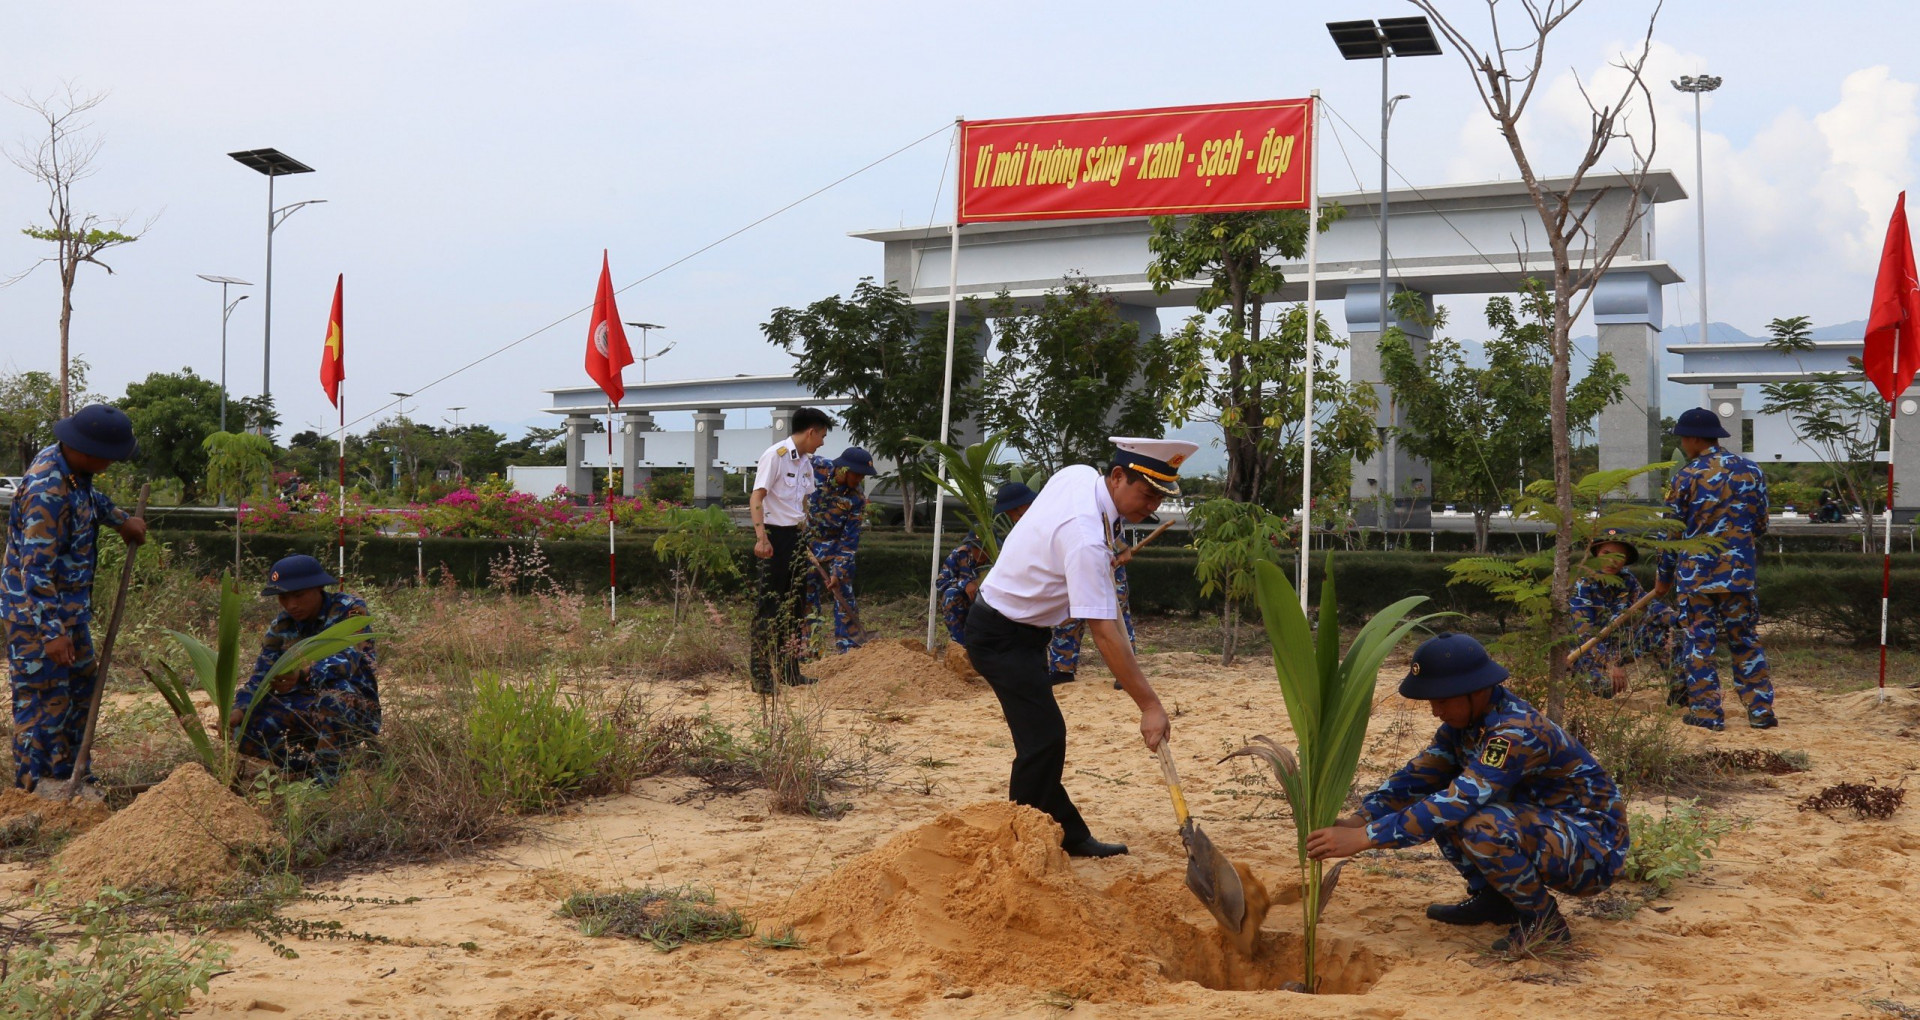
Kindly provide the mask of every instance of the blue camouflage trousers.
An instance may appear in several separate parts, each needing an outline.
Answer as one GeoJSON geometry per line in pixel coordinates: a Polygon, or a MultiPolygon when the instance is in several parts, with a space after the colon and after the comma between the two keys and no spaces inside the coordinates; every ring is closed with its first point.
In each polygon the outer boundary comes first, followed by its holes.
{"type": "Polygon", "coordinates": [[[279,771],[295,774],[311,774],[325,781],[337,777],[342,768],[344,750],[365,733],[355,732],[335,706],[325,703],[316,691],[269,693],[262,691],[244,730],[236,733],[241,753],[270,762],[279,771]]]}
{"type": "Polygon", "coordinates": [[[67,632],[74,644],[75,657],[72,666],[60,666],[45,656],[43,639],[27,628],[10,627],[7,648],[12,683],[14,784],[25,790],[41,779],[70,779],[79,744],[83,738],[88,708],[97,680],[97,661],[88,628],[83,624],[67,632]]]}
{"type": "Polygon", "coordinates": [[[1676,606],[1681,631],[1676,637],[1682,644],[1688,712],[1683,721],[1692,725],[1714,727],[1725,724],[1716,661],[1717,646],[1723,639],[1730,653],[1735,690],[1749,713],[1771,711],[1774,697],[1765,655],[1757,635],[1759,612],[1756,592],[1679,593],[1676,606]]]}
{"type": "Polygon", "coordinates": [[[831,560],[822,560],[831,569],[838,569],[843,573],[831,588],[809,564],[808,584],[806,598],[807,624],[807,643],[810,651],[821,648],[821,634],[827,617],[831,614],[833,635],[832,648],[835,653],[846,653],[860,646],[853,635],[858,628],[859,616],[853,585],[853,560],[849,557],[844,563],[837,565],[831,560]]]}
{"type": "Polygon", "coordinates": [[[1499,803],[1488,805],[1457,827],[1441,830],[1434,840],[1439,851],[1465,879],[1471,894],[1493,889],[1509,899],[1525,919],[1538,917],[1551,907],[1553,890],[1579,896],[1593,895],[1611,886],[1623,864],[1627,841],[1624,833],[1612,832],[1613,826],[1600,827],[1572,814],[1527,804],[1499,803]]]}

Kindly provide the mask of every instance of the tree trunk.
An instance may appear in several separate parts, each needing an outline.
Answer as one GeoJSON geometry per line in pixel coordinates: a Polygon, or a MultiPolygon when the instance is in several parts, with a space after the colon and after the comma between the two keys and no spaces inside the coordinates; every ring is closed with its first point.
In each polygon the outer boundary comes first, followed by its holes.
{"type": "Polygon", "coordinates": [[[1476,508],[1473,513],[1475,533],[1475,555],[1484,555],[1488,552],[1490,520],[1492,511],[1482,508],[1476,508]]]}
{"type": "Polygon", "coordinates": [[[1569,629],[1568,608],[1571,590],[1571,568],[1574,543],[1573,484],[1567,402],[1570,370],[1569,332],[1570,318],[1569,262],[1564,245],[1555,244],[1556,261],[1550,404],[1556,508],[1558,513],[1551,592],[1548,717],[1556,723],[1564,722],[1566,685],[1569,671],[1565,656],[1560,651],[1569,629]]]}
{"type": "Polygon", "coordinates": [[[912,477],[912,468],[904,464],[900,467],[901,477],[900,484],[903,502],[904,533],[915,534],[915,487],[912,477]]]}
{"type": "Polygon", "coordinates": [[[1235,656],[1237,642],[1238,616],[1236,603],[1230,599],[1223,599],[1222,620],[1222,652],[1221,665],[1225,667],[1231,665],[1235,656]]]}
{"type": "Polygon", "coordinates": [[[69,365],[69,343],[72,308],[71,292],[73,288],[78,264],[69,251],[70,240],[62,240],[61,247],[60,273],[62,292],[59,326],[60,364],[60,415],[63,419],[73,413],[69,365]]]}

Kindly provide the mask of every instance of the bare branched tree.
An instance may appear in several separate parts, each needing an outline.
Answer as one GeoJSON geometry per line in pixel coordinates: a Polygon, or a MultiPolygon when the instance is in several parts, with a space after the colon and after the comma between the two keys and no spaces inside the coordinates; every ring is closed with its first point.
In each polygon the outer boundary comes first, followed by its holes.
{"type": "Polygon", "coordinates": [[[151,220],[132,232],[125,232],[127,219],[74,211],[73,186],[92,175],[103,140],[90,132],[87,115],[106,99],[106,93],[81,93],[70,82],[44,96],[30,93],[5,98],[36,115],[44,124],[44,132],[7,150],[9,160],[47,187],[49,223],[42,225],[31,224],[21,230],[27,236],[54,244],[54,252],[3,283],[11,284],[29,275],[42,264],[54,264],[61,283],[61,306],[59,320],[60,376],[60,415],[72,413],[72,389],[69,371],[70,328],[73,308],[72,295],[80,265],[89,263],[114,272],[99,256],[110,248],[137,241],[151,225],[151,220]]]}
{"type": "MultiPolygon", "coordinates": [[[[1598,101],[1583,82],[1579,87],[1590,113],[1588,141],[1570,174],[1542,178],[1522,139],[1521,122],[1543,78],[1548,40],[1582,4],[1582,0],[1518,0],[1519,16],[1502,18],[1501,0],[1485,0],[1489,39],[1477,42],[1440,8],[1439,0],[1413,0],[1467,65],[1483,104],[1508,148],[1543,225],[1553,261],[1553,304],[1551,400],[1555,494],[1561,520],[1556,535],[1552,595],[1551,633],[1555,649],[1565,642],[1569,628],[1567,612],[1575,550],[1571,443],[1567,406],[1570,371],[1570,330],[1625,241],[1636,232],[1648,207],[1641,197],[1656,138],[1652,95],[1643,74],[1659,9],[1656,3],[1637,54],[1623,56],[1614,64],[1626,77],[1609,102],[1598,101]],[[1598,233],[1601,203],[1615,190],[1627,191],[1626,216],[1610,237],[1598,233]],[[1581,195],[1595,169],[1608,174],[1608,183],[1581,195]],[[1602,164],[1621,148],[1623,142],[1628,168],[1602,164]],[[1627,130],[1630,117],[1645,116],[1637,136],[1627,130]],[[1502,33],[1517,23],[1524,27],[1519,39],[1509,39],[1502,33]]],[[[1567,668],[1564,655],[1552,654],[1548,716],[1563,719],[1567,668]]]]}

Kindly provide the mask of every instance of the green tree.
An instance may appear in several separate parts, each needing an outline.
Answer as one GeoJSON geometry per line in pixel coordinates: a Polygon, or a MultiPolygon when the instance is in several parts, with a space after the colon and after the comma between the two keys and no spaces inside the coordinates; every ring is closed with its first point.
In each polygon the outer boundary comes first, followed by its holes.
{"type": "Polygon", "coordinates": [[[1256,504],[1216,499],[1199,504],[1191,513],[1195,528],[1191,539],[1197,556],[1196,577],[1202,583],[1201,596],[1222,596],[1222,666],[1231,665],[1237,650],[1237,638],[1243,603],[1255,594],[1256,562],[1277,563],[1290,547],[1287,521],[1256,504]]]}
{"type": "MultiPolygon", "coordinates": [[[[1516,297],[1499,296],[1488,300],[1486,318],[1496,335],[1484,343],[1485,366],[1469,365],[1463,344],[1449,337],[1428,342],[1424,358],[1417,357],[1402,329],[1391,327],[1380,340],[1382,374],[1407,412],[1407,424],[1398,439],[1410,452],[1431,462],[1436,475],[1448,479],[1459,496],[1473,502],[1477,553],[1486,553],[1490,514],[1511,493],[1535,478],[1552,477],[1554,442],[1551,408],[1553,388],[1553,299],[1539,280],[1529,278],[1516,297]]],[[[1588,431],[1602,409],[1623,396],[1628,378],[1616,369],[1610,355],[1602,353],[1566,395],[1565,422],[1575,431],[1588,431]]],[[[1425,312],[1413,301],[1402,301],[1397,310],[1408,318],[1425,312]]],[[[1444,314],[1435,314],[1428,325],[1444,325],[1444,314]]]]}
{"type": "Polygon", "coordinates": [[[565,461],[564,441],[565,427],[531,427],[518,439],[503,443],[499,448],[500,467],[495,469],[503,473],[506,465],[536,466],[564,465],[565,461]]]}
{"type": "MultiPolygon", "coordinates": [[[[21,371],[0,374],[0,467],[8,474],[21,474],[39,451],[56,441],[51,428],[61,417],[61,387],[57,375],[44,371],[21,371]]],[[[85,394],[88,364],[84,358],[76,357],[69,364],[69,383],[74,392],[85,394]]],[[[91,403],[96,398],[81,396],[81,404],[91,403]]]]}
{"type": "MultiPolygon", "coordinates": [[[[1863,551],[1871,546],[1874,527],[1873,501],[1876,452],[1881,448],[1888,408],[1874,387],[1865,382],[1860,358],[1850,358],[1853,373],[1818,373],[1807,379],[1763,385],[1763,414],[1784,414],[1797,441],[1815,453],[1849,503],[1862,507],[1863,551]]],[[[1766,345],[1770,350],[1794,356],[1814,350],[1808,316],[1771,320],[1766,345]]]]}
{"type": "Polygon", "coordinates": [[[243,502],[270,480],[274,458],[274,446],[266,436],[254,433],[234,433],[217,431],[205,437],[202,444],[209,455],[206,474],[207,487],[233,501],[235,509],[235,578],[240,574],[241,542],[240,516],[243,502]]]}
{"type": "Polygon", "coordinates": [[[148,477],[169,477],[179,480],[183,505],[198,501],[209,458],[203,441],[219,429],[221,391],[216,383],[200,378],[188,367],[177,373],[151,373],[142,381],[128,384],[125,396],[117,403],[130,417],[140,449],[136,464],[148,477]]]}
{"type": "Polygon", "coordinates": [[[74,211],[73,187],[91,174],[103,141],[88,133],[87,115],[105,100],[105,93],[83,94],[68,85],[59,93],[8,97],[17,105],[35,114],[44,124],[46,133],[30,146],[23,145],[8,153],[14,164],[44,185],[48,195],[48,223],[29,225],[21,230],[25,236],[54,245],[54,251],[25,272],[49,262],[55,266],[60,284],[61,304],[58,325],[60,377],[60,416],[72,413],[74,387],[70,366],[70,328],[73,310],[72,294],[81,264],[93,264],[112,274],[112,268],[99,257],[109,249],[137,241],[145,231],[123,232],[127,221],[74,211]]]}
{"type": "MultiPolygon", "coordinates": [[[[1304,470],[1303,455],[1306,351],[1304,306],[1295,305],[1263,325],[1254,315],[1255,333],[1235,331],[1223,315],[1211,326],[1204,315],[1193,316],[1178,330],[1163,339],[1177,373],[1163,403],[1169,422],[1178,428],[1193,420],[1219,424],[1230,454],[1237,448],[1249,453],[1236,472],[1231,458],[1223,485],[1226,498],[1286,510],[1295,507],[1304,470]],[[1237,381],[1220,367],[1238,365],[1237,381]]],[[[1375,400],[1371,388],[1339,379],[1333,357],[1348,344],[1335,336],[1322,317],[1316,338],[1314,404],[1314,455],[1316,463],[1331,467],[1316,473],[1316,496],[1343,491],[1340,472],[1348,460],[1370,455],[1377,441],[1374,419],[1375,400]]]]}
{"type": "MultiPolygon", "coordinates": [[[[940,424],[946,352],[946,318],[944,313],[923,317],[897,287],[876,285],[870,277],[861,279],[850,297],[830,296],[801,309],[778,307],[761,329],[770,342],[797,356],[795,377],[818,397],[851,400],[841,413],[843,425],[855,441],[898,465],[897,479],[904,499],[907,530],[913,530],[916,491],[920,490],[928,439],[951,443],[956,432],[955,423],[941,436],[940,424]]],[[[976,378],[982,365],[972,325],[961,323],[954,343],[952,424],[970,417],[977,402],[976,378]]]]}
{"type": "MultiPolygon", "coordinates": [[[[1310,223],[1306,211],[1291,210],[1152,218],[1148,247],[1153,256],[1146,273],[1156,292],[1164,294],[1179,282],[1198,279],[1207,282],[1194,304],[1202,315],[1224,310],[1224,322],[1209,342],[1172,347],[1172,369],[1180,381],[1168,412],[1170,421],[1192,416],[1198,421],[1217,415],[1227,456],[1226,485],[1228,497],[1245,503],[1259,499],[1267,456],[1262,449],[1274,410],[1273,375],[1261,373],[1257,365],[1265,304],[1285,282],[1279,264],[1303,257],[1310,223]]],[[[1318,230],[1324,231],[1345,214],[1339,205],[1322,209],[1318,230]]]]}
{"type": "Polygon", "coordinates": [[[1004,292],[983,310],[975,304],[974,317],[992,317],[996,359],[984,369],[981,421],[988,430],[1005,435],[1012,446],[1049,472],[1074,463],[1101,463],[1111,454],[1110,434],[1158,437],[1162,432],[1159,410],[1171,380],[1164,348],[1158,341],[1141,342],[1138,324],[1123,317],[1115,300],[1081,275],[1068,275],[1062,287],[1048,290],[1038,307],[1021,306],[1004,292]]]}

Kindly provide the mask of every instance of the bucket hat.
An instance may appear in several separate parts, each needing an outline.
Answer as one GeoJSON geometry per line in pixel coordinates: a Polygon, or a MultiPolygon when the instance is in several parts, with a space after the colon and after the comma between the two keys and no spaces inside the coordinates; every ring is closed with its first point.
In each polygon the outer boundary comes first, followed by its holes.
{"type": "Polygon", "coordinates": [[[262,590],[262,595],[274,595],[285,594],[336,583],[337,579],[329,574],[315,557],[307,555],[293,555],[285,557],[274,563],[269,573],[269,582],[262,590]]]}
{"type": "Polygon", "coordinates": [[[87,455],[113,461],[127,461],[137,454],[138,448],[131,421],[124,411],[108,405],[94,404],[82,408],[70,416],[55,423],[53,430],[58,441],[87,455]]]}
{"type": "Polygon", "coordinates": [[[1449,632],[1438,635],[1423,642],[1415,652],[1409,673],[1402,681],[1399,688],[1401,695],[1410,699],[1431,701],[1467,694],[1499,684],[1508,677],[1509,671],[1491,658],[1482,644],[1469,635],[1449,632]]]}

